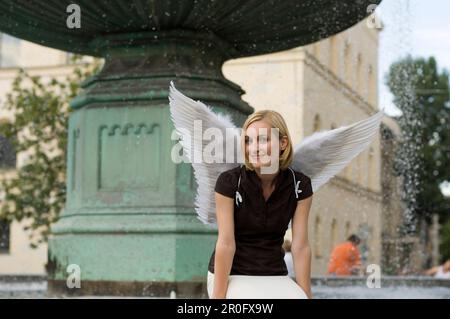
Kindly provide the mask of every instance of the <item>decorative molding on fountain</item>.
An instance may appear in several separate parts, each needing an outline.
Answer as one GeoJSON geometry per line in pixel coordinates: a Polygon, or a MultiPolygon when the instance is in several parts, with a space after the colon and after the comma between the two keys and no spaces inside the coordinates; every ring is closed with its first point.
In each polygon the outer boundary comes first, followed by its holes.
{"type": "Polygon", "coordinates": [[[100,125],[98,129],[97,154],[98,161],[97,170],[97,190],[102,192],[107,191],[115,192],[124,189],[132,190],[137,189],[157,192],[159,187],[158,181],[160,180],[159,170],[152,170],[146,169],[139,172],[135,169],[137,164],[145,165],[145,163],[151,163],[155,167],[160,167],[160,156],[162,147],[161,142],[161,125],[157,123],[150,124],[142,123],[135,124],[128,122],[123,124],[112,124],[108,125],[104,124],[100,125]],[[141,159],[142,162],[123,166],[115,164],[117,159],[124,158],[128,153],[133,153],[132,160],[141,159]],[[139,179],[137,174],[146,175],[145,182],[135,183],[139,179]],[[121,174],[117,174],[112,171],[120,167],[124,170],[121,174]],[[121,176],[120,180],[112,177],[121,176]]]}

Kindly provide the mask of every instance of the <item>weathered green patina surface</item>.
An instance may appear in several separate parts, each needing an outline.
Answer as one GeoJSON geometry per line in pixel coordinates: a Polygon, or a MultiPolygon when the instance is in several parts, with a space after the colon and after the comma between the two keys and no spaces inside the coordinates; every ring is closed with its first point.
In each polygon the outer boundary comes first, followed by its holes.
{"type": "Polygon", "coordinates": [[[97,47],[91,45],[92,41],[105,34],[126,34],[140,32],[159,32],[180,29],[207,32],[211,33],[227,42],[235,49],[231,56],[235,58],[279,51],[311,43],[347,29],[368,15],[368,5],[377,4],[382,0],[229,0],[225,1],[211,0],[136,0],[132,1],[118,0],[99,0],[95,1],[81,0],[75,2],[70,0],[26,1],[2,0],[0,4],[0,30],[18,37],[59,49],[91,55],[102,55],[97,47]],[[77,29],[66,28],[67,8],[70,3],[77,3],[81,8],[81,28],[77,29]]]}

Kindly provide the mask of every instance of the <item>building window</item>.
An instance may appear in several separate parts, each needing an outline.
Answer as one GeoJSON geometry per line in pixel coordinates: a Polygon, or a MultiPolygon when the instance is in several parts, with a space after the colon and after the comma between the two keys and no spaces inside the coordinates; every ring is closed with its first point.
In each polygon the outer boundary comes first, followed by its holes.
{"type": "Polygon", "coordinates": [[[10,223],[5,220],[0,220],[0,254],[5,254],[9,253],[10,245],[10,223]]]}
{"type": "Polygon", "coordinates": [[[344,45],[344,78],[347,84],[351,87],[353,86],[352,80],[352,66],[353,68],[352,61],[352,57],[351,46],[350,44],[347,40],[344,45]]]}
{"type": "Polygon", "coordinates": [[[330,247],[330,252],[332,251],[334,247],[337,243],[337,220],[333,218],[331,224],[331,230],[330,247]]]}
{"type": "Polygon", "coordinates": [[[8,169],[15,168],[16,166],[16,153],[12,144],[8,139],[1,135],[0,136],[0,169],[8,169]]]}
{"type": "Polygon", "coordinates": [[[357,158],[358,171],[357,176],[358,174],[358,183],[362,186],[366,186],[365,180],[366,174],[367,171],[365,166],[365,162],[364,157],[365,159],[366,152],[363,152],[359,154],[357,158]]]}
{"type": "Polygon", "coordinates": [[[313,54],[319,61],[320,55],[320,44],[321,43],[317,42],[313,44],[313,54]]]}
{"type": "Polygon", "coordinates": [[[356,90],[360,95],[361,93],[363,88],[362,73],[362,55],[360,52],[357,56],[356,75],[356,90]]]}
{"type": "Polygon", "coordinates": [[[345,239],[349,238],[349,237],[351,234],[351,224],[348,220],[345,225],[345,239]]]}
{"type": "Polygon", "coordinates": [[[370,147],[369,152],[369,161],[368,176],[367,180],[368,188],[374,188],[373,181],[374,167],[375,169],[374,160],[374,151],[373,147],[370,147]]]}
{"type": "Polygon", "coordinates": [[[313,132],[317,132],[320,131],[321,127],[321,120],[319,115],[317,113],[314,118],[313,125],[313,132]]]}
{"type": "Polygon", "coordinates": [[[322,257],[321,250],[322,249],[321,244],[321,221],[320,216],[316,216],[314,226],[314,239],[315,237],[314,246],[314,253],[316,258],[320,258],[322,257]]]}
{"type": "Polygon", "coordinates": [[[329,41],[330,47],[329,53],[330,55],[329,57],[330,61],[329,63],[331,71],[335,73],[337,76],[338,64],[338,55],[337,44],[337,40],[336,36],[332,36],[329,41]]]}
{"type": "Polygon", "coordinates": [[[369,103],[375,104],[375,97],[376,89],[374,71],[372,65],[369,65],[368,68],[368,79],[367,98],[369,103]]]}

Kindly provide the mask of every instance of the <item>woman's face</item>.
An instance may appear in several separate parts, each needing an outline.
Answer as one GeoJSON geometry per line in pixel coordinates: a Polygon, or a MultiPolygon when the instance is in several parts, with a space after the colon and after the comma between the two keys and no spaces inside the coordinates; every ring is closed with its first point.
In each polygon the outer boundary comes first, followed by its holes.
{"type": "Polygon", "coordinates": [[[286,145],[280,145],[280,141],[277,137],[279,136],[277,129],[272,129],[270,124],[263,120],[252,122],[247,128],[245,138],[245,153],[249,161],[255,169],[265,166],[270,166],[272,151],[275,151],[274,155],[278,155],[274,160],[279,161],[279,150],[277,153],[276,150],[284,149],[286,145]]]}

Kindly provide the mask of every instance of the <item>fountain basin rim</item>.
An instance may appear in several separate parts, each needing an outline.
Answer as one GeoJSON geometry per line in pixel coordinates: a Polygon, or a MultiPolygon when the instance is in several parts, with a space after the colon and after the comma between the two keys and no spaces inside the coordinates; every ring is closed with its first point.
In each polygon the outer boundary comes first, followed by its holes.
{"type": "Polygon", "coordinates": [[[309,44],[334,35],[351,27],[371,14],[374,6],[378,5],[383,0],[327,0],[314,2],[293,0],[263,1],[249,4],[230,1],[224,6],[214,6],[206,2],[201,6],[196,6],[189,2],[175,1],[176,5],[159,10],[154,9],[165,4],[162,0],[152,1],[151,15],[144,15],[146,1],[133,1],[134,6],[123,0],[112,1],[108,7],[100,3],[88,1],[78,1],[82,11],[81,26],[74,28],[68,26],[66,8],[71,1],[65,0],[54,3],[19,2],[0,0],[0,9],[2,13],[0,21],[0,30],[16,37],[57,49],[81,54],[99,56],[99,52],[91,49],[90,44],[95,38],[107,34],[122,34],[145,31],[168,30],[183,29],[201,32],[209,30],[228,42],[235,48],[234,58],[259,55],[282,51],[309,44]]]}
{"type": "Polygon", "coordinates": [[[206,32],[195,31],[183,29],[174,29],[174,30],[154,32],[150,31],[129,33],[111,34],[98,37],[89,42],[88,46],[93,53],[97,56],[108,56],[111,50],[127,50],[151,48],[153,46],[166,43],[180,46],[193,47],[202,44],[208,46],[215,46],[215,50],[219,51],[223,55],[224,61],[232,59],[240,53],[228,42],[210,31],[206,32]]]}

